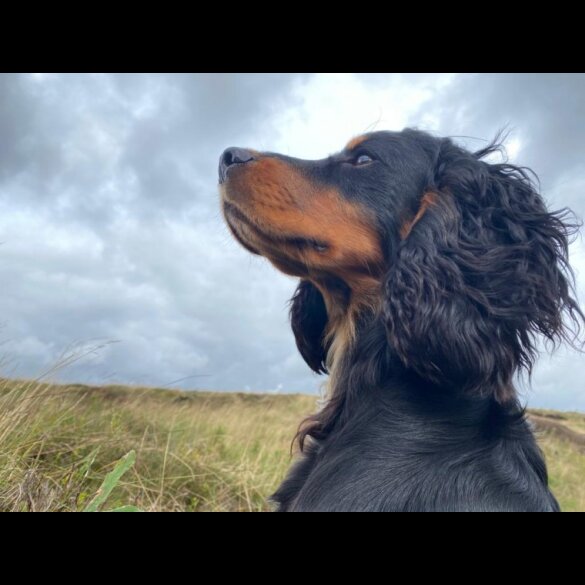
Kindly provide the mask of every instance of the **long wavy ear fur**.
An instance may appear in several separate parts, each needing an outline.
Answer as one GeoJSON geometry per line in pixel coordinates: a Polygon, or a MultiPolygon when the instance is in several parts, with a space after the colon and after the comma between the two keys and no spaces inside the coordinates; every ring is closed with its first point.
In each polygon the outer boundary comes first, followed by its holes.
{"type": "Polygon", "coordinates": [[[537,353],[536,337],[540,334],[553,343],[565,340],[574,343],[585,318],[574,298],[573,275],[568,262],[568,240],[579,226],[570,222],[570,210],[548,212],[526,169],[509,164],[488,164],[480,159],[501,148],[495,143],[472,154],[445,138],[440,144],[433,180],[426,191],[434,195],[424,199],[426,206],[397,249],[386,280],[384,309],[389,342],[405,365],[433,383],[485,394],[492,391],[501,402],[513,397],[512,377],[517,369],[524,368],[530,373],[537,353]]]}
{"type": "Polygon", "coordinates": [[[301,280],[291,300],[290,316],[292,329],[295,336],[297,346],[302,356],[311,369],[317,373],[328,373],[325,364],[326,351],[323,345],[323,338],[328,319],[324,300],[319,290],[309,281],[301,280]]]}

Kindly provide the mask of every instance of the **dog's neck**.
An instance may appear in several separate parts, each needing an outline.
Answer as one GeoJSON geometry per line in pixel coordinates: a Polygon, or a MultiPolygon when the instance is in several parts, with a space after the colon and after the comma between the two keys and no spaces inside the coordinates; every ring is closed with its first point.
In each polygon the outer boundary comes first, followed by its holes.
{"type": "Polygon", "coordinates": [[[325,397],[331,396],[347,361],[358,340],[359,331],[366,321],[374,323],[381,318],[381,283],[378,278],[362,276],[361,278],[348,281],[334,276],[318,277],[313,279],[313,283],[317,286],[323,297],[327,313],[327,324],[322,340],[326,353],[326,365],[330,376],[326,385],[325,397]]]}
{"type": "Polygon", "coordinates": [[[349,419],[360,403],[376,395],[386,401],[394,401],[393,411],[404,407],[405,416],[409,413],[416,418],[417,408],[422,408],[425,413],[423,418],[429,422],[435,412],[438,421],[444,421],[447,415],[452,423],[457,416],[468,421],[470,416],[478,425],[482,416],[489,418],[495,409],[502,412],[513,413],[521,412],[515,389],[507,389],[509,400],[501,404],[493,392],[468,394],[464,388],[442,387],[424,380],[414,372],[406,367],[388,345],[385,326],[379,311],[366,312],[357,313],[352,320],[341,318],[335,328],[329,329],[333,333],[328,348],[327,363],[330,374],[324,399],[326,415],[344,420],[349,419]]]}

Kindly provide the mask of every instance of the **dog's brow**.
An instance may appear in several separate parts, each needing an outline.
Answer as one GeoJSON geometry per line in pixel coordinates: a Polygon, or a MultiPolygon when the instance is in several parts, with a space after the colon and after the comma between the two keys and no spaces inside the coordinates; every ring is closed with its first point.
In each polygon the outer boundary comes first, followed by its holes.
{"type": "Polygon", "coordinates": [[[361,144],[366,140],[367,136],[363,135],[362,135],[352,138],[346,145],[344,150],[349,151],[353,150],[356,147],[361,144]]]}

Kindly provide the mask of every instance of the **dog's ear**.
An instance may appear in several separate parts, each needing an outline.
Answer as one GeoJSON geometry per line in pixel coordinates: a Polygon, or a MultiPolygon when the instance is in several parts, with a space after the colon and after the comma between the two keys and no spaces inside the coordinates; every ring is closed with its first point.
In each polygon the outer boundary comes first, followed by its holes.
{"type": "Polygon", "coordinates": [[[438,149],[432,183],[422,198],[419,211],[401,230],[402,240],[395,253],[385,284],[384,310],[390,344],[406,366],[434,383],[482,393],[493,392],[501,402],[513,396],[512,378],[516,370],[523,367],[530,373],[537,352],[535,338],[539,333],[552,342],[575,340],[584,317],[574,298],[572,273],[568,263],[568,239],[577,226],[568,222],[569,211],[549,212],[525,169],[508,164],[488,164],[480,159],[498,149],[495,143],[476,153],[469,152],[444,139],[438,149]],[[570,319],[572,328],[562,320],[565,313],[570,319]]]}
{"type": "Polygon", "coordinates": [[[297,346],[303,358],[313,371],[319,373],[328,373],[325,364],[326,350],[323,344],[323,339],[327,322],[327,314],[324,299],[319,290],[309,281],[302,279],[291,300],[290,316],[292,329],[294,333],[297,346]]]}

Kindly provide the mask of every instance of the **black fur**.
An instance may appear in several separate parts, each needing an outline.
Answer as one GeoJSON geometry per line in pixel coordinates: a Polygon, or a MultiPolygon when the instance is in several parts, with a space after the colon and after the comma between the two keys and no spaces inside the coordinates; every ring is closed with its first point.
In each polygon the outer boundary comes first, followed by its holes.
{"type": "Polygon", "coordinates": [[[306,362],[315,373],[328,373],[325,364],[326,354],[322,338],[327,322],[327,315],[324,301],[322,295],[310,281],[302,281],[297,288],[291,301],[290,318],[293,331],[299,351],[306,362]]]}

